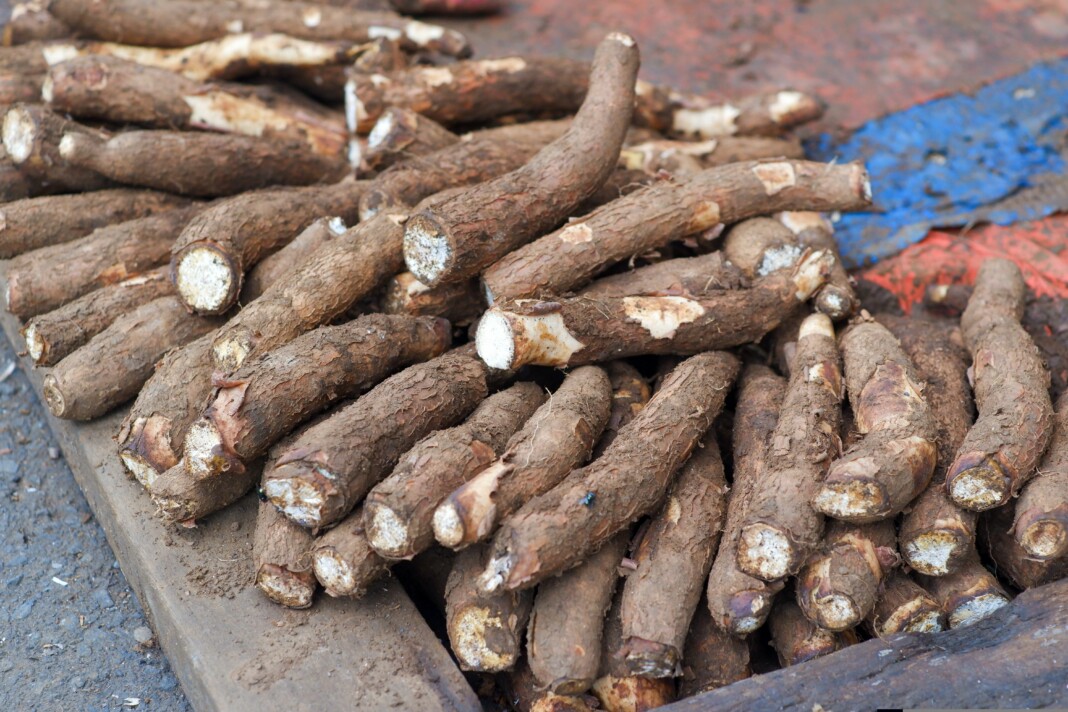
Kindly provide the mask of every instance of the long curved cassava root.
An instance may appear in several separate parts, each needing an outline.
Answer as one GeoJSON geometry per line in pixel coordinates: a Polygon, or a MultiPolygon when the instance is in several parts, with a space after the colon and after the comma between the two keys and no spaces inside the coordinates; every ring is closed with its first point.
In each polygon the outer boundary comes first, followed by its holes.
{"type": "Polygon", "coordinates": [[[1019,268],[1010,260],[988,259],[982,265],[976,278],[975,289],[961,318],[962,336],[971,354],[975,397],[979,416],[963,441],[947,474],[946,487],[952,499],[962,507],[980,511],[1000,505],[1016,494],[1032,475],[1048,445],[1053,429],[1053,410],[1048,391],[1050,376],[1034,343],[1020,323],[1024,308],[1027,288],[1019,268]]]}
{"type": "Polygon", "coordinates": [[[749,279],[757,279],[795,263],[804,252],[793,233],[777,222],[765,217],[758,217],[743,221],[731,227],[724,237],[722,243],[722,254],[729,263],[737,268],[749,279]]]}
{"type": "Polygon", "coordinates": [[[504,255],[558,225],[603,184],[614,168],[629,125],[634,99],[633,88],[639,65],[638,49],[632,37],[614,32],[599,44],[591,71],[590,88],[581,108],[564,135],[540,151],[522,168],[489,181],[414,215],[406,224],[404,249],[407,268],[428,286],[467,280],[504,255]]]}
{"type": "Polygon", "coordinates": [[[930,594],[900,570],[895,570],[884,579],[878,598],[872,611],[867,620],[868,625],[874,634],[881,637],[903,632],[941,632],[944,628],[943,615],[940,603],[930,594]]]}
{"type": "Polygon", "coordinates": [[[431,520],[437,542],[451,548],[460,548],[487,538],[495,531],[499,523],[533,498],[550,490],[563,480],[571,470],[587,461],[609,418],[612,398],[611,383],[603,368],[592,366],[574,369],[547,402],[541,406],[509,440],[501,457],[454,491],[438,505],[431,520]]]}
{"type": "Polygon", "coordinates": [[[576,297],[551,301],[523,300],[494,306],[481,317],[475,340],[479,355],[492,367],[513,369],[528,364],[548,366],[573,366],[617,358],[649,354],[690,354],[736,346],[759,340],[802,304],[824,282],[834,257],[824,251],[804,255],[796,264],[757,280],[750,289],[716,291],[697,296],[576,297]]]}
{"type": "Polygon", "coordinates": [[[447,319],[456,326],[467,326],[477,319],[485,309],[477,282],[473,281],[429,287],[421,282],[409,272],[402,272],[389,281],[385,288],[380,307],[385,314],[434,315],[447,319]]]}
{"type": "Polygon", "coordinates": [[[156,362],[169,351],[211,331],[219,325],[219,320],[191,316],[175,296],[165,296],[147,303],[117,319],[83,346],[56,365],[45,378],[43,388],[45,401],[53,415],[65,419],[88,420],[98,417],[135,396],[151,375],[156,362]]]}
{"type": "Polygon", "coordinates": [[[193,205],[101,227],[76,240],[37,249],[15,257],[8,265],[6,298],[8,310],[23,320],[52,311],[79,298],[129,279],[142,276],[166,264],[174,241],[181,231],[203,206],[193,205]]]}
{"type": "Polygon", "coordinates": [[[684,644],[717,548],[724,521],[728,488],[721,456],[714,438],[706,437],[700,447],[681,468],[668,492],[661,510],[653,516],[632,555],[638,566],[627,578],[624,586],[621,613],[624,641],[621,653],[631,674],[655,677],[672,677],[680,674],[684,644]]]}
{"type": "Polygon", "coordinates": [[[89,5],[79,0],[53,0],[49,8],[52,14],[80,34],[104,40],[153,47],[184,47],[238,33],[281,33],[309,40],[345,40],[353,42],[366,42],[381,36],[391,37],[401,41],[407,49],[435,51],[454,56],[465,56],[471,52],[466,37],[452,30],[412,20],[390,12],[371,12],[311,3],[267,0],[253,4],[238,2],[220,2],[206,7],[192,0],[176,0],[162,4],[147,0],[100,0],[89,5]]]}
{"type": "Polygon", "coordinates": [[[690,141],[657,139],[625,146],[620,155],[620,167],[655,174],[665,171],[676,178],[688,178],[703,169],[735,162],[771,158],[804,159],[804,151],[799,141],[764,137],[725,137],[701,141],[690,141]]]}
{"type": "Polygon", "coordinates": [[[771,584],[745,573],[738,567],[736,555],[742,525],[751,502],[762,485],[765,474],[764,460],[771,436],[776,426],[786,389],[786,381],[767,367],[759,365],[747,365],[740,375],[732,436],[733,480],[724,529],[708,580],[706,595],[709,610],[716,624],[736,637],[747,635],[763,625],[772,609],[773,600],[781,588],[781,584],[771,584]]]}
{"type": "Polygon", "coordinates": [[[369,585],[390,569],[392,562],[382,558],[370,547],[364,527],[364,513],[362,507],[358,507],[334,527],[315,539],[312,554],[315,575],[327,594],[333,597],[343,597],[360,598],[367,592],[369,585]]]}
{"type": "Polygon", "coordinates": [[[58,192],[90,192],[115,187],[114,181],[85,166],[73,165],[62,152],[59,145],[66,136],[71,141],[82,140],[88,142],[103,141],[106,134],[62,117],[43,106],[27,104],[16,104],[4,114],[2,132],[4,148],[8,156],[23,174],[58,192]]]}
{"type": "Polygon", "coordinates": [[[357,203],[367,183],[345,179],[333,185],[261,190],[234,196],[210,206],[189,222],[173,245],[171,265],[177,292],[190,310],[204,314],[222,314],[237,302],[245,272],[265,256],[288,243],[316,219],[324,215],[335,215],[348,224],[358,219],[357,203]]]}
{"type": "Polygon", "coordinates": [[[261,467],[248,468],[243,473],[234,473],[233,476],[198,480],[189,476],[181,461],[153,479],[147,490],[157,508],[157,512],[166,523],[185,524],[193,523],[236,502],[253,488],[260,478],[261,467]]]}
{"type": "Polygon", "coordinates": [[[558,295],[579,289],[611,265],[662,247],[677,238],[766,213],[785,210],[849,211],[863,209],[872,201],[867,171],[859,164],[834,165],[792,160],[769,160],[738,163],[709,169],[684,182],[661,181],[624,196],[507,255],[485,271],[482,277],[489,303],[548,295],[558,295]]]}
{"type": "Polygon", "coordinates": [[[346,222],[339,216],[317,218],[287,244],[261,260],[244,275],[239,301],[243,304],[247,304],[262,295],[273,282],[277,281],[304,262],[321,247],[343,235],[347,229],[346,222]]]}
{"type": "Polygon", "coordinates": [[[492,464],[508,443],[510,438],[534,413],[548,397],[540,387],[530,382],[523,382],[490,396],[460,425],[431,434],[406,453],[392,473],[369,492],[364,504],[367,535],[371,545],[380,555],[390,559],[410,559],[435,543],[432,522],[435,509],[450,493],[492,464]]]}
{"type": "Polygon", "coordinates": [[[913,365],[891,332],[879,323],[861,321],[850,326],[840,338],[847,391],[854,418],[854,428],[862,437],[831,465],[812,505],[825,515],[852,522],[870,522],[891,517],[901,512],[928,485],[935,467],[937,455],[937,429],[913,365]]]}
{"type": "Polygon", "coordinates": [[[432,317],[410,317],[369,314],[340,325],[321,327],[249,362],[219,385],[203,414],[190,428],[185,440],[183,459],[187,470],[196,477],[224,476],[229,471],[240,469],[265,454],[269,447],[290,431],[330,405],[363,392],[396,371],[440,355],[450,346],[450,327],[446,321],[432,317]]]}
{"type": "Polygon", "coordinates": [[[856,293],[837,248],[832,226],[829,220],[819,213],[800,211],[788,212],[780,212],[776,217],[782,224],[794,232],[800,244],[811,249],[827,249],[834,252],[836,259],[836,264],[832,271],[827,284],[818,292],[814,300],[817,310],[829,316],[832,320],[839,321],[853,316],[860,309],[860,300],[856,293]]]}
{"type": "Polygon", "coordinates": [[[648,404],[621,432],[600,458],[584,468],[573,471],[561,484],[524,505],[504,522],[493,540],[492,556],[478,583],[483,592],[528,588],[578,563],[639,517],[649,513],[660,503],[673,475],[687,459],[720,410],[740,367],[735,356],[722,352],[710,352],[691,357],[675,368],[648,404]]]}
{"type": "Polygon", "coordinates": [[[719,251],[703,255],[670,259],[596,280],[582,289],[578,295],[592,299],[643,296],[700,296],[721,290],[742,289],[751,286],[750,280],[719,251]]]}
{"type": "Polygon", "coordinates": [[[423,364],[412,366],[389,378],[355,401],[335,411],[327,418],[303,430],[270,465],[264,481],[264,494],[291,519],[305,527],[320,529],[341,520],[366,494],[374,485],[387,476],[405,452],[429,432],[454,425],[472,411],[487,394],[486,367],[476,358],[461,351],[447,353],[423,364]]]}
{"type": "Polygon", "coordinates": [[[959,506],[951,500],[944,485],[946,472],[975,417],[967,371],[969,363],[966,350],[951,337],[949,330],[933,323],[902,317],[879,315],[877,320],[891,330],[915,365],[917,374],[924,383],[924,397],[934,418],[937,430],[938,462],[931,483],[903,515],[899,531],[899,551],[911,568],[922,574],[933,576],[945,575],[958,569],[975,548],[976,514],[959,506]]]}
{"type": "Polygon", "coordinates": [[[1063,558],[1068,554],[1068,396],[1061,395],[1055,417],[1052,439],[1033,479],[1025,485],[1016,504],[1015,511],[1014,532],[1017,543],[1033,558],[1045,561],[1063,558]]]}
{"type": "Polygon", "coordinates": [[[811,502],[830,463],[840,450],[839,432],[841,419],[842,380],[840,359],[831,320],[823,314],[812,314],[802,323],[787,389],[778,421],[767,447],[761,487],[755,491],[741,527],[736,554],[738,569],[751,576],[771,583],[797,572],[819,544],[823,529],[823,516],[811,506],[811,502]]]}
{"type": "MultiPolygon", "coordinates": [[[[186,199],[157,192],[123,188],[82,194],[47,196],[26,199],[8,203],[0,208],[0,259],[7,259],[41,248],[70,242],[87,235],[100,228],[153,215],[170,212],[189,204],[186,199]]],[[[27,315],[25,311],[13,312],[23,318],[27,315]]],[[[51,309],[60,304],[50,304],[51,309]]]]}
{"type": "Polygon", "coordinates": [[[317,586],[317,581],[313,572],[311,552],[314,539],[310,532],[289,520],[269,502],[261,501],[258,506],[253,545],[253,567],[256,585],[271,601],[289,608],[301,609],[311,607],[317,586]]]}
{"type": "Polygon", "coordinates": [[[28,354],[36,366],[53,366],[82,346],[121,316],[155,299],[171,294],[173,290],[164,267],[91,292],[52,311],[30,319],[21,331],[26,344],[28,354]]]}

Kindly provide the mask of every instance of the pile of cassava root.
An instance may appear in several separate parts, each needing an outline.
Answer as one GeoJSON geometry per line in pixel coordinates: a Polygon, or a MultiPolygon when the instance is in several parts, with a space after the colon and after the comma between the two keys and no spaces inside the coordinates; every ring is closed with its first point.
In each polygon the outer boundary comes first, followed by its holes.
{"type": "MultiPolygon", "coordinates": [[[[788,129],[821,115],[821,103],[794,90],[717,103],[638,80],[638,47],[625,33],[607,35],[591,62],[531,57],[472,59],[464,36],[384,10],[272,0],[39,0],[16,8],[0,54],[4,151],[0,176],[0,257],[6,259],[6,308],[21,319],[28,355],[43,368],[46,404],[57,417],[87,421],[133,401],[116,437],[120,460],[153,499],[163,521],[189,526],[258,489],[254,580],[264,594],[285,607],[311,607],[317,592],[357,598],[393,568],[438,608],[462,669],[495,674],[501,699],[521,710],[647,709],[775,667],[795,664],[873,635],[968,625],[1006,604],[1012,593],[1068,574],[1068,401],[1054,412],[1044,362],[1020,323],[1027,288],[1012,262],[986,262],[959,321],[868,315],[839,260],[828,214],[872,208],[864,167],[808,162],[788,129]]],[[[403,11],[487,11],[488,0],[392,0],[403,11]]]]}

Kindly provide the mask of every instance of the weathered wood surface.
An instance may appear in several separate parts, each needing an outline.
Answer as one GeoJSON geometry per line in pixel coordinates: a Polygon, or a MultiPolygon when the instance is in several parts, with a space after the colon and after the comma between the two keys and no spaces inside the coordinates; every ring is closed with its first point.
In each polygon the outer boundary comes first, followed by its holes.
{"type": "MultiPolygon", "coordinates": [[[[479,710],[478,700],[458,669],[395,579],[385,579],[358,602],[320,597],[310,611],[288,611],[271,603],[252,586],[252,546],[256,501],[251,495],[229,509],[188,530],[165,526],[154,514],[153,504],[137,483],[125,475],[112,440],[122,416],[121,411],[85,425],[48,417],[68,462],[131,585],[153,625],[163,649],[195,710],[237,712],[299,711],[335,708],[449,710],[479,710]]],[[[17,351],[25,350],[15,318],[5,312],[0,322],[17,351]]],[[[22,364],[40,398],[44,368],[33,371],[30,359],[23,357],[22,364]]]]}
{"type": "Polygon", "coordinates": [[[866,642],[825,657],[728,686],[663,708],[672,712],[754,712],[792,710],[839,712],[885,708],[1068,708],[1068,579],[1027,591],[992,616],[969,627],[933,634],[899,634],[866,642]]]}

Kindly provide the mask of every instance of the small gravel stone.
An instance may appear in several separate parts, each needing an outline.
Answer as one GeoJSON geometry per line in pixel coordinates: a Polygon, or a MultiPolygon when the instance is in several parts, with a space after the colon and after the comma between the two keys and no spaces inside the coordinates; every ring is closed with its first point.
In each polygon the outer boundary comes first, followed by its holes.
{"type": "Polygon", "coordinates": [[[0,672],[8,672],[14,668],[14,662],[7,658],[3,658],[5,659],[0,659],[0,672]]]}
{"type": "Polygon", "coordinates": [[[59,459],[60,455],[60,450],[56,447],[48,447],[48,455],[50,459],[55,460],[59,459]]]}
{"type": "Polygon", "coordinates": [[[144,626],[139,626],[133,632],[133,636],[137,642],[143,645],[146,645],[153,641],[154,635],[151,629],[144,626]]]}
{"type": "Polygon", "coordinates": [[[11,617],[15,620],[24,620],[29,616],[36,601],[34,597],[18,605],[14,610],[11,617]]]}
{"type": "Polygon", "coordinates": [[[102,608],[111,608],[115,605],[113,600],[106,588],[101,588],[92,592],[91,597],[92,601],[102,608]]]}

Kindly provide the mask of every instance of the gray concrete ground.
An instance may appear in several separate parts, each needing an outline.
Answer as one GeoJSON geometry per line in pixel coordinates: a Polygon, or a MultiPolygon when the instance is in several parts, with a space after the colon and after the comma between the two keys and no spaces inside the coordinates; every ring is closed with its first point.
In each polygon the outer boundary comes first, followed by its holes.
{"type": "MultiPolygon", "coordinates": [[[[54,440],[41,406],[23,372],[18,367],[0,382],[0,710],[77,710],[128,709],[180,711],[191,709],[161,650],[157,647],[143,613],[54,440]]],[[[0,377],[16,359],[10,343],[0,334],[0,377]]]]}

